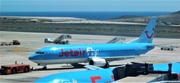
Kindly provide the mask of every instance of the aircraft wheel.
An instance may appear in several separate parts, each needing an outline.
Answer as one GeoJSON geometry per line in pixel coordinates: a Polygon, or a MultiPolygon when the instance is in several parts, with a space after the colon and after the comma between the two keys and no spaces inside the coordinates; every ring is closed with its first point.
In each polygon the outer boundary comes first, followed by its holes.
{"type": "Polygon", "coordinates": [[[162,47],[161,50],[164,50],[162,47]]]}
{"type": "Polygon", "coordinates": [[[104,67],[102,68],[109,68],[109,64],[106,60],[106,63],[104,67]]]}
{"type": "Polygon", "coordinates": [[[173,51],[173,48],[171,48],[171,51],[173,51]]]}
{"type": "Polygon", "coordinates": [[[94,64],[93,60],[90,60],[89,65],[94,65],[94,64]]]}
{"type": "Polygon", "coordinates": [[[46,70],[48,68],[45,66],[41,69],[46,70]]]}

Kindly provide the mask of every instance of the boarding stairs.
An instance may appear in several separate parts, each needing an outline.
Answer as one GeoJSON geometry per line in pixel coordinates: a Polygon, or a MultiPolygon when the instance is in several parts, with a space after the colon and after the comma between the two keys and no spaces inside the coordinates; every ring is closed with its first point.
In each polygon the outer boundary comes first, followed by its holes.
{"type": "Polygon", "coordinates": [[[61,35],[58,37],[54,40],[53,39],[53,43],[58,43],[64,40],[65,39],[71,39],[73,37],[70,35],[61,35]]]}
{"type": "Polygon", "coordinates": [[[116,43],[120,41],[121,40],[125,40],[125,38],[120,37],[116,37],[111,40],[106,43],[116,43]]]}

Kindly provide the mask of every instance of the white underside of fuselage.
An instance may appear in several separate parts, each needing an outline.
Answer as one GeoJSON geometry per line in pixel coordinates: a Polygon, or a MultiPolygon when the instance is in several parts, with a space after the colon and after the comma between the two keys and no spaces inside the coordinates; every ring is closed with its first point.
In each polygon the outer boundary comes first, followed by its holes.
{"type": "Polygon", "coordinates": [[[72,63],[86,62],[89,60],[84,58],[83,58],[80,58],[76,59],[58,59],[44,60],[31,60],[34,62],[40,64],[59,64],[72,63]]]}
{"type": "MultiPolygon", "coordinates": [[[[92,58],[95,58],[95,57],[91,57],[91,58],[78,58],[64,59],[58,59],[44,60],[31,60],[34,62],[40,65],[44,65],[57,64],[68,64],[77,63],[90,62],[88,61],[92,58]]],[[[104,59],[108,61],[113,61],[125,59],[139,57],[136,55],[137,56],[134,55],[132,56],[128,56],[114,57],[104,57],[101,59],[104,59]]],[[[97,57],[97,58],[101,58],[100,57],[97,57]]]]}

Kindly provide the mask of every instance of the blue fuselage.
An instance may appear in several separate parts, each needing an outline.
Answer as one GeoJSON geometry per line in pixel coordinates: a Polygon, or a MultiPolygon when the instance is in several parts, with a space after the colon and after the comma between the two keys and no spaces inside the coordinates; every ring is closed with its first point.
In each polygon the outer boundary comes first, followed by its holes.
{"type": "Polygon", "coordinates": [[[68,63],[75,63],[84,62],[88,62],[88,59],[91,58],[96,57],[105,59],[108,61],[112,61],[114,60],[127,58],[136,57],[140,55],[140,54],[144,54],[150,50],[151,50],[154,48],[154,44],[150,43],[120,43],[118,44],[81,44],[67,45],[51,46],[45,47],[41,49],[40,49],[30,56],[29,59],[37,63],[46,64],[51,64],[68,63]]]}
{"type": "Polygon", "coordinates": [[[46,76],[35,81],[34,83],[109,83],[114,81],[114,76],[112,72],[113,69],[111,68],[107,68],[109,69],[93,70],[86,70],[82,71],[68,72],[54,74],[47,76],[46,76]]]}
{"type": "MultiPolygon", "coordinates": [[[[70,72],[66,72],[54,74],[47,76],[46,76],[35,81],[34,83],[43,83],[41,82],[46,83],[109,83],[114,81],[114,75],[112,71],[113,71],[113,68],[107,68],[107,69],[91,70],[76,71],[70,72]]],[[[167,71],[168,69],[168,63],[164,63],[160,64],[153,64],[154,71],[167,71]]],[[[179,82],[180,80],[180,63],[178,63],[174,62],[176,63],[172,63],[172,72],[176,72],[179,76],[179,82]]]]}

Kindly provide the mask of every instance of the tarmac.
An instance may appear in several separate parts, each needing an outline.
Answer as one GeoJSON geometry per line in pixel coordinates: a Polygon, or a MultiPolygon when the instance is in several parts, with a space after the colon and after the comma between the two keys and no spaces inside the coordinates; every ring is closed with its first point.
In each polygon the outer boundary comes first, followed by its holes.
{"type": "MultiPolygon", "coordinates": [[[[38,69],[43,67],[38,65],[28,60],[28,57],[32,54],[37,50],[43,47],[52,45],[56,45],[57,44],[48,43],[44,43],[44,38],[49,38],[54,39],[58,37],[62,33],[56,34],[58,33],[36,33],[20,32],[16,32],[0,31],[0,42],[12,42],[12,40],[19,40],[21,43],[21,45],[4,46],[0,46],[0,66],[3,65],[13,64],[16,60],[20,65],[21,63],[26,64],[30,64],[32,68],[38,69]]],[[[7,75],[0,75],[0,82],[3,83],[31,83],[40,78],[48,75],[60,72],[65,72],[76,71],[85,70],[85,68],[74,68],[70,65],[64,64],[58,64],[54,65],[47,65],[48,69],[46,70],[33,71],[28,73],[23,73],[7,75]]],[[[176,49],[173,51],[166,51],[160,50],[159,46],[156,47],[151,51],[137,58],[117,61],[112,62],[109,64],[113,67],[117,67],[116,66],[132,62],[144,62],[155,63],[174,62],[180,62],[180,48],[174,48],[176,49]]],[[[68,39],[70,42],[70,44],[76,44],[101,43],[105,43],[114,38],[116,36],[98,35],[91,35],[73,34],[69,34],[72,35],[72,39],[68,39]]],[[[180,47],[180,39],[166,38],[154,38],[154,43],[158,45],[165,46],[170,46],[170,45],[174,46],[178,46],[180,47]]],[[[124,37],[127,39],[121,42],[127,42],[137,37],[131,37],[120,36],[120,37],[124,37]]]]}

